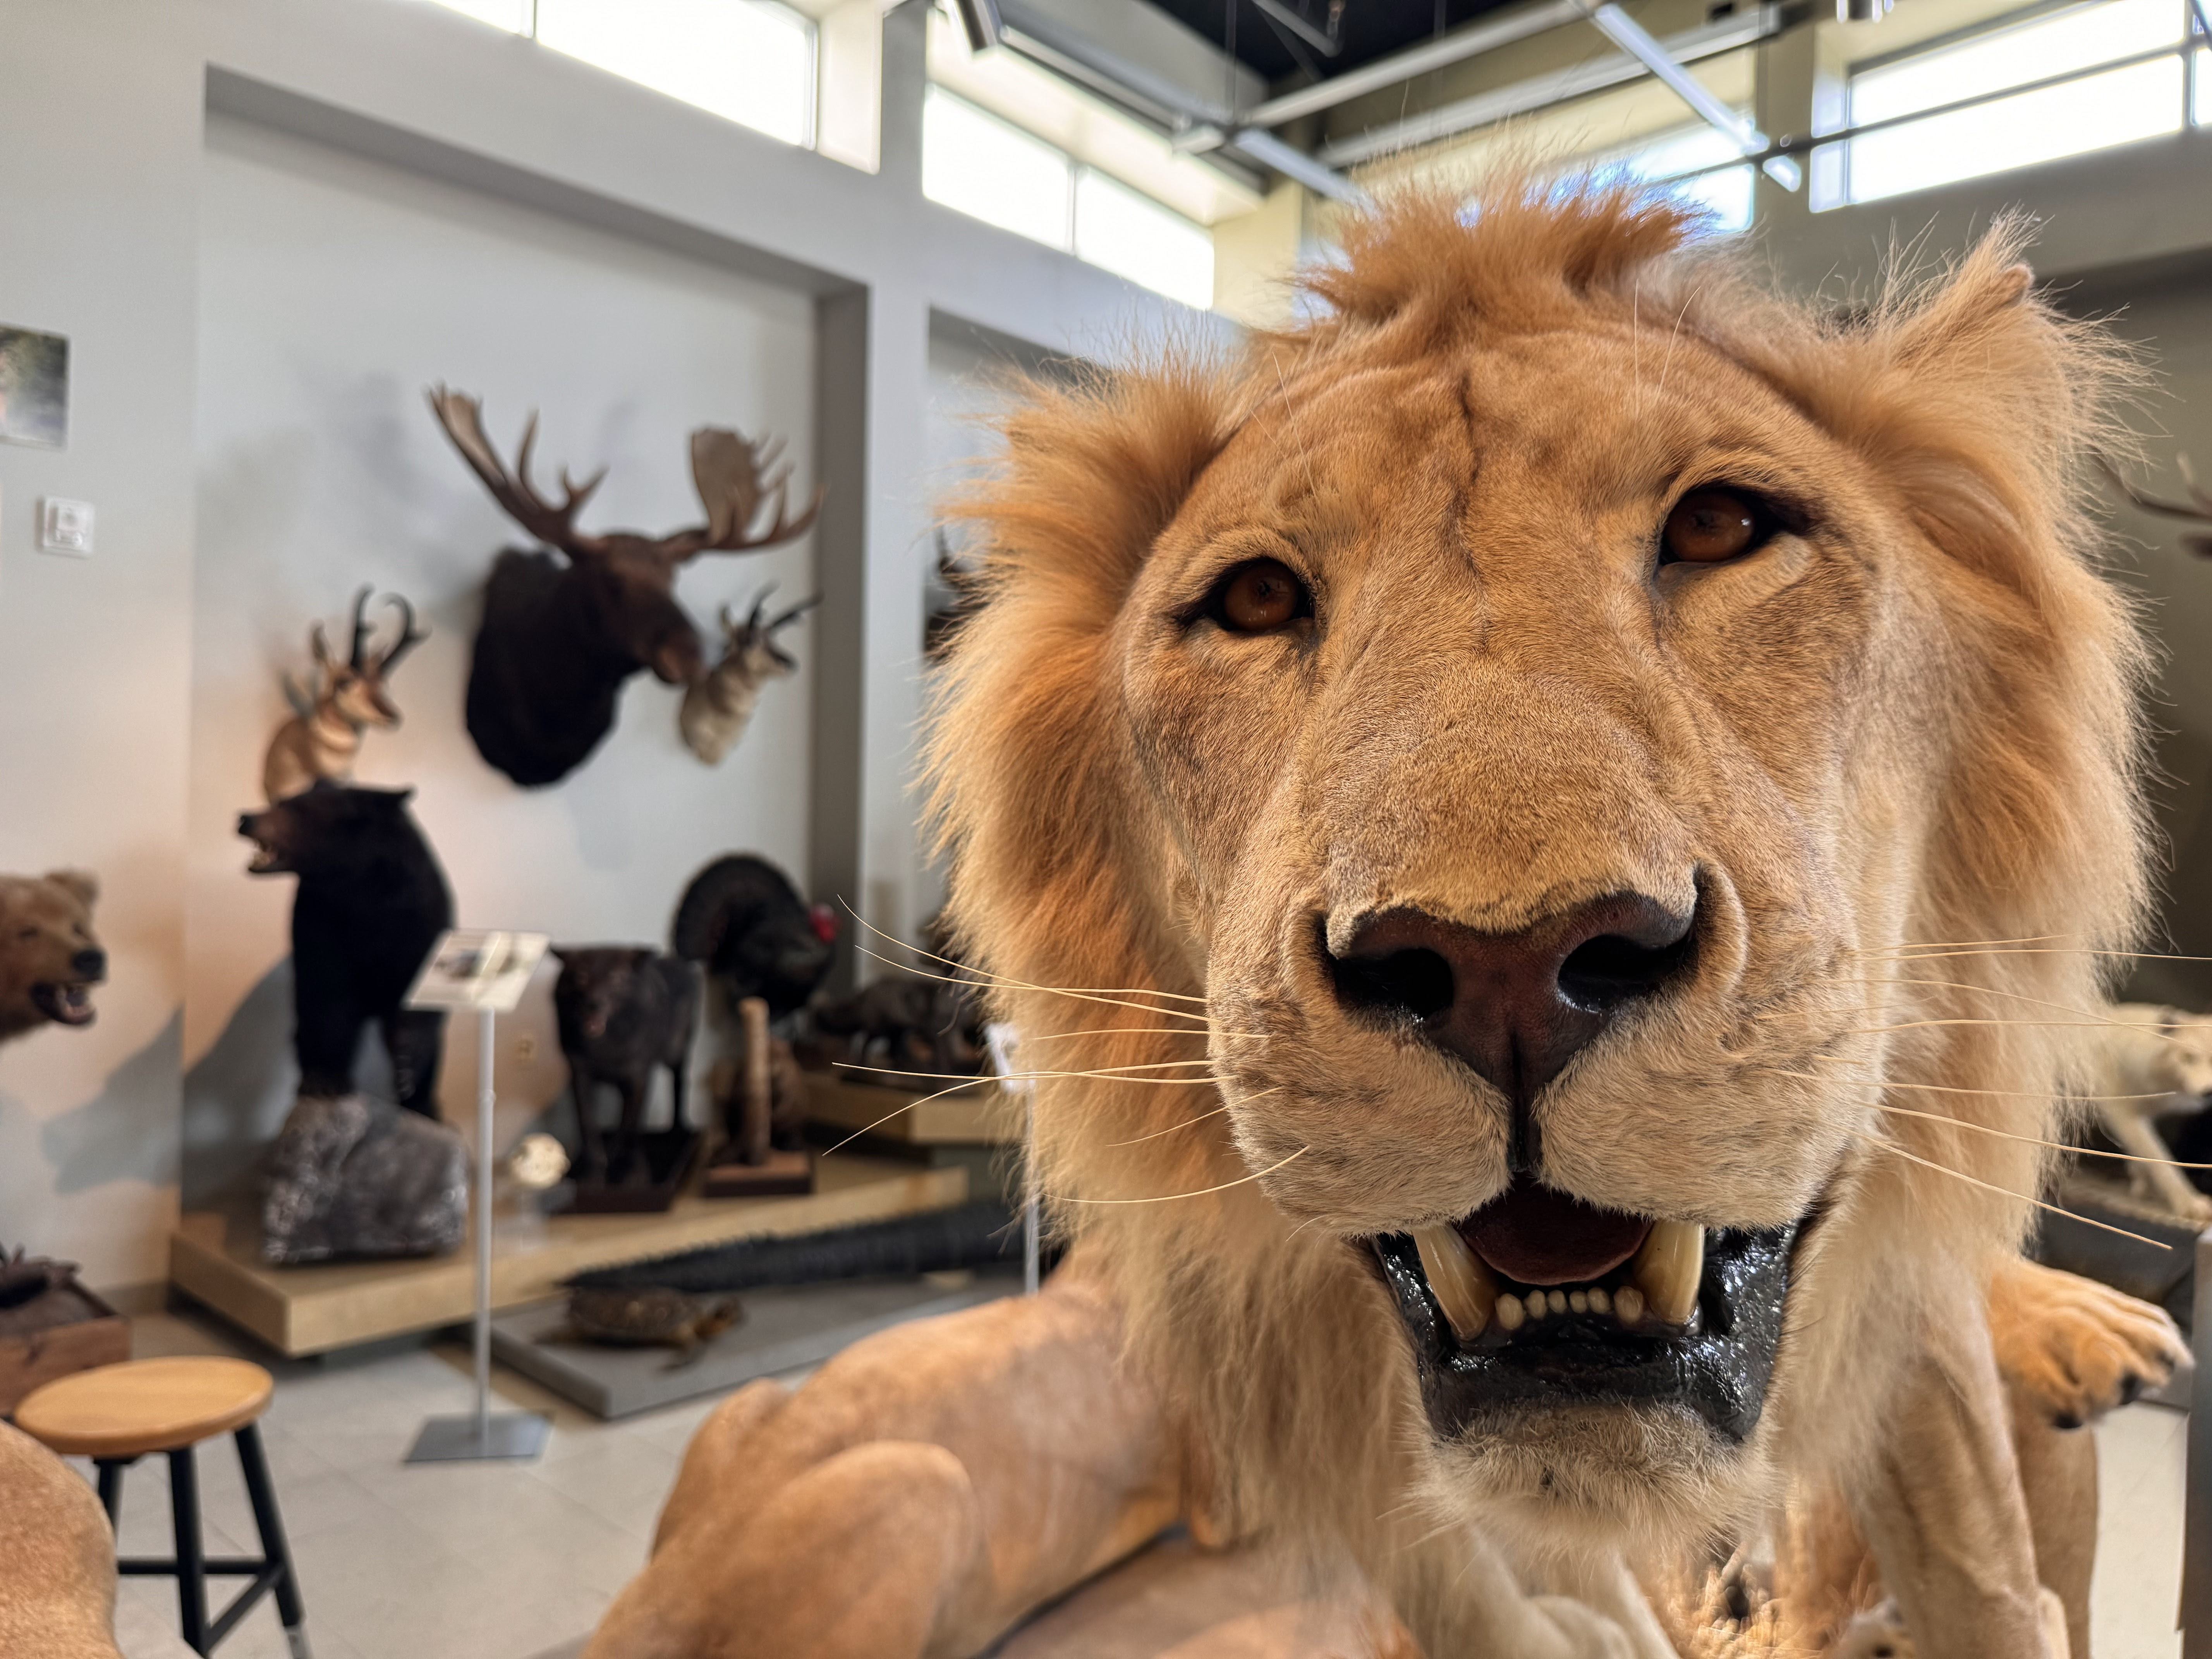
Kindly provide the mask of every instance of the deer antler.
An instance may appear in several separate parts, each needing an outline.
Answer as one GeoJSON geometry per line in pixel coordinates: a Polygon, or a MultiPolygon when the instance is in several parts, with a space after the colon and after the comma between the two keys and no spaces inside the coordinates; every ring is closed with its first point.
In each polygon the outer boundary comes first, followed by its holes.
{"type": "MultiPolygon", "coordinates": [[[[2137,507],[2152,514],[2212,526],[2212,497],[2197,482],[2186,455],[2176,456],[2177,463],[2191,500],[2189,504],[2168,501],[2146,494],[2130,483],[2106,456],[2095,456],[2097,465],[2137,507]]],[[[2212,535],[2185,535],[2181,539],[2183,546],[2198,556],[2212,558],[2212,535]]]]}
{"type": "Polygon", "coordinates": [[[777,465],[782,448],[780,440],[750,441],[733,430],[708,428],[695,431],[690,441],[694,480],[708,516],[708,524],[661,538],[658,545],[674,561],[683,562],[707,550],[750,551],[766,548],[799,537],[812,526],[823,502],[823,492],[818,489],[812,502],[795,520],[787,515],[788,469],[777,465]],[[750,528],[771,495],[776,504],[773,523],[757,535],[750,528]]]}
{"type": "Polygon", "coordinates": [[[438,386],[428,394],[433,412],[459,453],[499,504],[532,536],[573,555],[604,551],[605,538],[584,535],[575,530],[573,520],[605,476],[604,469],[578,486],[563,468],[560,480],[566,499],[557,507],[539,496],[530,479],[530,470],[538,420],[534,411],[524,428],[515,471],[511,476],[482,430],[481,405],[477,398],[438,386]]]}
{"type": "Polygon", "coordinates": [[[399,636],[377,661],[374,672],[379,678],[386,678],[407,653],[428,637],[428,629],[416,629],[415,614],[410,603],[403,594],[392,593],[386,597],[399,609],[402,625],[399,636]]]}

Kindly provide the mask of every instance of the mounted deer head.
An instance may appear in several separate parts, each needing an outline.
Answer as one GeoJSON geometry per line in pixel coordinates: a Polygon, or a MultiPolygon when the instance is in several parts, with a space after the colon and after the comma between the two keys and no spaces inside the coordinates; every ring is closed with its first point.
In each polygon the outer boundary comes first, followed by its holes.
{"type": "Polygon", "coordinates": [[[603,471],[578,485],[563,470],[558,504],[540,495],[530,475],[537,416],[526,422],[512,473],[483,434],[477,399],[440,386],[428,394],[433,411],[456,448],[501,507],[534,538],[566,557],[508,550],[495,563],[477,642],[467,699],[467,726],[485,760],[527,787],[555,781],[582,762],[611,727],[619,685],[641,668],[672,684],[688,684],[703,672],[698,632],[672,592],[677,570],[702,551],[756,551],[796,538],[812,526],[821,504],[821,494],[795,519],[788,511],[789,469],[778,465],[782,446],[720,428],[701,428],[690,441],[693,476],[707,517],[703,523],[657,538],[634,532],[583,533],[574,521],[605,475],[603,471]]]}
{"type": "Polygon", "coordinates": [[[275,733],[264,760],[264,789],[271,803],[303,791],[321,779],[343,783],[350,780],[365,729],[398,727],[402,717],[388,692],[388,678],[400,661],[428,635],[418,628],[411,605],[401,594],[386,597],[399,611],[400,629],[392,643],[380,653],[370,648],[373,629],[366,616],[374,586],[364,586],[356,593],[352,610],[350,646],[343,662],[333,656],[321,621],[310,628],[310,644],[315,667],[312,695],[303,694],[287,678],[286,690],[296,713],[275,733]]]}
{"type": "MultiPolygon", "coordinates": [[[[2176,462],[2191,502],[2185,504],[2165,501],[2145,494],[2130,483],[2111,461],[2100,455],[2097,464],[2136,507],[2149,514],[2212,527],[2212,495],[2197,483],[2187,455],[2177,455],[2176,462]]],[[[2212,558],[2212,533],[2182,535],[2181,546],[2199,557],[2212,558]]]]}
{"type": "Polygon", "coordinates": [[[799,662],[775,643],[775,635],[820,603],[819,596],[803,601],[769,620],[763,620],[766,602],[774,587],[773,583],[757,598],[747,617],[740,623],[726,605],[719,615],[727,641],[724,654],[714,667],[689,685],[679,714],[679,730],[687,746],[706,764],[715,765],[744,733],[764,683],[796,672],[799,662]]]}

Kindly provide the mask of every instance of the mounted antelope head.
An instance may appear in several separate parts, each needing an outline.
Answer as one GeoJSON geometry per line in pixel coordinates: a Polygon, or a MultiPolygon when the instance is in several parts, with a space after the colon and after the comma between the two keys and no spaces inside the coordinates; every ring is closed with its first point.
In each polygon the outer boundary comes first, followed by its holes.
{"type": "Polygon", "coordinates": [[[287,678],[284,687],[295,713],[274,735],[264,760],[264,790],[271,804],[311,787],[318,780],[349,782],[366,729],[391,729],[401,724],[401,714],[391,699],[386,682],[401,659],[428,636],[427,629],[418,629],[410,604],[400,594],[386,596],[400,612],[400,630],[390,646],[379,653],[369,648],[373,629],[366,613],[374,586],[363,586],[353,603],[349,652],[343,663],[331,653],[323,623],[318,620],[309,632],[314,669],[311,690],[304,692],[287,678]]]}
{"type": "Polygon", "coordinates": [[[719,616],[726,638],[726,652],[714,667],[688,686],[679,713],[679,730],[686,744],[705,764],[715,765],[744,733],[764,683],[795,673],[799,663],[775,643],[775,634],[792,625],[821,601],[817,595],[764,622],[764,605],[773,590],[773,584],[757,598],[745,620],[738,622],[728,606],[723,606],[719,616]]]}
{"type": "MultiPolygon", "coordinates": [[[[2100,467],[2135,506],[2148,513],[2212,528],[2212,495],[2197,483],[2187,456],[2177,454],[2176,462],[2191,501],[2187,504],[2168,501],[2147,495],[2132,485],[2107,459],[2098,458],[2100,467]]],[[[2212,558],[2212,533],[2182,535],[2181,546],[2199,557],[2212,558]]]]}
{"type": "Polygon", "coordinates": [[[483,433],[478,400],[440,386],[430,392],[432,410],[461,455],[501,507],[536,540],[562,556],[509,549],[498,556],[487,586],[483,621],[477,636],[466,701],[467,728],[486,761],[526,787],[553,783],[582,763],[611,727],[623,681],[643,668],[671,684],[688,684],[703,672],[697,629],[672,592],[679,567],[704,551],[756,551],[793,539],[811,527],[821,505],[821,494],[795,519],[788,512],[788,470],[777,465],[782,446],[725,429],[702,428],[690,436],[692,471],[707,521],[658,538],[631,532],[583,533],[574,521],[604,477],[604,471],[578,485],[563,471],[558,505],[540,495],[530,476],[537,416],[526,423],[511,473],[483,433]]]}

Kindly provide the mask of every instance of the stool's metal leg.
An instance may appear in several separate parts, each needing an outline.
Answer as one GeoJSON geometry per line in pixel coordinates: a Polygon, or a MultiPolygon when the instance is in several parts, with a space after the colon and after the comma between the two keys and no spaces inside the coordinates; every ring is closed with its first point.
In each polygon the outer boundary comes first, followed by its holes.
{"type": "Polygon", "coordinates": [[[181,1633],[185,1644],[199,1655],[208,1654],[204,1564],[193,1448],[188,1446],[168,1453],[181,1633]]]}
{"type": "Polygon", "coordinates": [[[272,1587],[295,1659],[307,1659],[303,1602],[257,1426],[250,1423],[236,1431],[234,1437],[242,1472],[256,1522],[264,1557],[283,1571],[272,1587]]]}
{"type": "Polygon", "coordinates": [[[128,1464],[125,1460],[97,1460],[98,1489],[100,1502],[110,1521],[111,1529],[119,1534],[119,1507],[124,1472],[128,1464]]]}

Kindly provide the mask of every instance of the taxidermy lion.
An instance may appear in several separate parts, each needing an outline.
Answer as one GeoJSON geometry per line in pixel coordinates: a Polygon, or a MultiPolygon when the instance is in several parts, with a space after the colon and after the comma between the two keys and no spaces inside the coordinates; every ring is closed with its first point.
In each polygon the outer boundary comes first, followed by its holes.
{"type": "Polygon", "coordinates": [[[1006,420],[1000,473],[959,511],[981,533],[983,603],[952,641],[931,756],[959,945],[1036,1063],[1037,1174],[1072,1255],[1044,1295],[872,1339],[799,1390],[748,1389],[702,1429],[664,1517],[653,1559],[599,1632],[598,1655],[968,1654],[1179,1513],[1206,1540],[1259,1540],[1304,1564],[1292,1593],[1364,1609],[1371,1651],[1464,1659],[1863,1650],[1990,1659],[2083,1651],[2094,1490],[2087,1437],[2058,1431],[2165,1370],[2177,1346],[2163,1316],[2017,1257],[2056,1123],[2064,1038],[2143,906],[2133,689],[2142,647],[2092,557],[2074,480],[2124,367],[2099,335],[2053,313],[2001,231],[1942,277],[1837,319],[1768,295],[1663,199],[1595,188],[1495,191],[1474,207],[1408,199],[1346,226],[1343,258],[1304,276],[1312,318],[1218,362],[1178,352],[1074,388],[1036,386],[1006,420]],[[1815,1544],[1831,1580],[1878,1575],[1896,1617],[1838,1640],[1838,1619],[1698,1611],[1702,1570],[1789,1506],[1784,1545],[1815,1544]]]}

